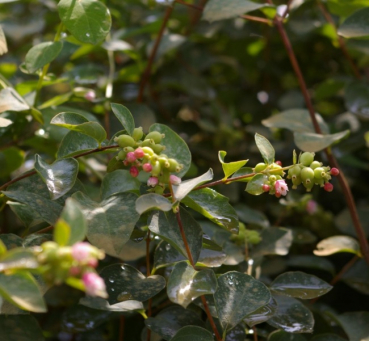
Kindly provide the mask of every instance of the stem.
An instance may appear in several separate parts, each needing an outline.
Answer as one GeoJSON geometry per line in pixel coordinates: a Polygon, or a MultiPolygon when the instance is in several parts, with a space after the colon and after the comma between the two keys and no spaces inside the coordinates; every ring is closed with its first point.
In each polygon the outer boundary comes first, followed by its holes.
{"type": "MultiPolygon", "coordinates": [[[[10,185],[23,179],[31,176],[37,173],[34,170],[22,175],[8,182],[1,186],[0,187],[0,191],[4,190],[6,188],[10,185]]],[[[98,152],[119,147],[118,145],[111,145],[113,146],[109,146],[98,148],[73,156],[75,159],[98,152]]]]}
{"type": "Polygon", "coordinates": [[[36,234],[39,234],[51,231],[54,227],[55,226],[51,226],[51,225],[47,227],[37,231],[36,234]]]}
{"type": "Polygon", "coordinates": [[[253,334],[254,340],[254,341],[258,341],[258,339],[257,330],[255,326],[252,327],[252,328],[254,332],[253,334]]]}
{"type": "MultiPolygon", "coordinates": [[[[315,130],[317,134],[322,134],[322,132],[316,118],[314,108],[311,101],[304,78],[290,42],[281,20],[277,15],[274,20],[275,25],[277,28],[281,37],[290,60],[295,73],[298,79],[300,87],[304,97],[315,130]]],[[[369,246],[363,229],[359,219],[352,193],[342,170],[341,169],[338,178],[347,203],[359,242],[360,243],[361,251],[367,263],[369,264],[369,246]]],[[[330,149],[324,149],[325,153],[332,167],[340,168],[337,162],[330,149]]],[[[273,4],[271,0],[267,0],[268,4],[273,4]]]]}
{"type": "MultiPolygon", "coordinates": [[[[146,240],[146,275],[148,278],[151,274],[150,265],[150,240],[151,242],[150,235],[150,230],[148,230],[148,232],[146,240]]],[[[150,298],[148,302],[147,315],[149,317],[151,316],[152,312],[152,299],[150,298]]],[[[149,341],[150,341],[151,337],[151,331],[148,327],[147,329],[147,336],[146,340],[149,341]]]]}
{"type": "Polygon", "coordinates": [[[125,317],[123,314],[120,318],[119,331],[119,341],[123,341],[124,339],[124,333],[125,321],[125,317]]]}
{"type": "Polygon", "coordinates": [[[152,65],[153,63],[164,32],[174,7],[172,6],[168,6],[165,13],[160,29],[153,48],[150,54],[149,60],[147,65],[142,76],[140,84],[139,92],[137,100],[140,103],[144,102],[143,101],[143,95],[145,87],[149,79],[151,72],[152,65]]]}
{"type": "Polygon", "coordinates": [[[344,39],[340,36],[338,35],[337,28],[333,19],[329,12],[327,11],[326,7],[322,4],[320,0],[317,0],[317,3],[324,16],[328,23],[330,23],[333,27],[337,37],[339,45],[345,57],[349,63],[354,74],[357,79],[361,79],[361,76],[358,68],[354,62],[347,49],[344,39]]]}
{"type": "MultiPolygon", "coordinates": [[[[112,96],[113,92],[113,85],[115,69],[114,52],[112,51],[107,51],[109,68],[108,78],[106,87],[105,96],[107,100],[105,103],[104,124],[108,140],[110,137],[110,127],[109,112],[110,114],[109,105],[109,100],[112,96]]],[[[110,34],[108,39],[107,37],[107,41],[110,40],[110,34]]]]}
{"type": "Polygon", "coordinates": [[[289,13],[290,9],[290,7],[292,3],[294,0],[289,0],[287,4],[286,5],[287,7],[285,11],[282,16],[282,19],[285,19],[289,13]]]}

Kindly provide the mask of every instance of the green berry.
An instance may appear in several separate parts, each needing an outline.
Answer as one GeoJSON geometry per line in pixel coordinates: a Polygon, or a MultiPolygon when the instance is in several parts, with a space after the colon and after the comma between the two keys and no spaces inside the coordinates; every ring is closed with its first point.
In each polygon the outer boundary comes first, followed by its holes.
{"type": "Polygon", "coordinates": [[[306,167],[302,169],[300,174],[301,176],[302,182],[305,183],[307,179],[308,180],[312,182],[313,182],[314,178],[314,170],[309,167],[306,167]]]}
{"type": "Polygon", "coordinates": [[[322,166],[322,163],[318,161],[314,161],[310,164],[310,168],[315,169],[322,166]]]}
{"type": "Polygon", "coordinates": [[[314,182],[309,180],[306,180],[306,182],[303,182],[304,187],[306,188],[307,192],[310,192],[311,190],[314,186],[314,182]]]}
{"type": "Polygon", "coordinates": [[[165,137],[165,135],[160,133],[157,131],[152,131],[154,132],[150,132],[148,135],[147,134],[145,139],[152,139],[156,144],[160,143],[163,137],[165,137]]]}
{"type": "Polygon", "coordinates": [[[270,170],[272,174],[277,175],[283,175],[284,173],[281,166],[275,163],[272,163],[270,166],[270,170]]]}
{"type": "Polygon", "coordinates": [[[128,135],[121,135],[114,139],[118,144],[121,148],[128,147],[134,147],[136,144],[135,140],[130,136],[128,135]]]}
{"type": "Polygon", "coordinates": [[[315,179],[319,180],[323,179],[326,175],[325,171],[322,167],[318,167],[314,169],[314,175],[315,179]]]}
{"type": "Polygon", "coordinates": [[[162,151],[166,149],[166,147],[160,144],[154,144],[151,148],[153,149],[155,153],[160,154],[161,152],[162,151]]]}
{"type": "Polygon", "coordinates": [[[161,166],[159,161],[156,161],[152,166],[152,168],[151,175],[157,177],[160,175],[161,171],[161,166]]]}
{"type": "Polygon", "coordinates": [[[305,152],[300,156],[300,164],[301,162],[304,166],[308,167],[314,160],[315,153],[305,152]]]}
{"type": "Polygon", "coordinates": [[[256,173],[257,173],[261,172],[266,169],[267,165],[264,163],[259,163],[255,166],[254,171],[256,173]]]}
{"type": "Polygon", "coordinates": [[[301,176],[299,175],[292,175],[291,179],[292,179],[293,186],[291,187],[294,189],[296,189],[298,185],[300,185],[302,183],[301,176]]]}
{"type": "Polygon", "coordinates": [[[301,168],[297,165],[296,165],[292,167],[288,170],[288,178],[292,179],[294,175],[295,176],[299,176],[301,171],[301,168]]]}
{"type": "Polygon", "coordinates": [[[139,128],[134,128],[132,135],[132,136],[135,141],[139,141],[142,138],[143,134],[143,128],[141,127],[137,127],[139,128]]]}
{"type": "Polygon", "coordinates": [[[135,149],[133,147],[127,146],[129,147],[125,147],[124,146],[123,151],[127,153],[132,152],[134,152],[135,149]]]}
{"type": "Polygon", "coordinates": [[[271,175],[270,177],[269,175],[269,181],[272,183],[276,181],[277,181],[277,177],[275,175],[271,175]]]}
{"type": "Polygon", "coordinates": [[[144,152],[146,154],[150,156],[152,156],[154,154],[154,150],[153,152],[152,148],[145,146],[141,148],[144,152]]]}
{"type": "Polygon", "coordinates": [[[246,236],[247,242],[252,244],[256,244],[260,243],[261,239],[261,238],[258,232],[253,230],[246,230],[246,236]]]}
{"type": "Polygon", "coordinates": [[[170,166],[170,164],[167,158],[160,156],[158,160],[162,167],[163,168],[169,168],[170,166]]]}
{"type": "Polygon", "coordinates": [[[180,165],[179,164],[175,159],[171,158],[169,160],[168,158],[169,165],[170,163],[169,170],[171,172],[178,172],[177,170],[180,165]]]}
{"type": "Polygon", "coordinates": [[[125,160],[127,153],[123,150],[122,150],[118,153],[117,158],[117,160],[123,160],[121,161],[125,160]]]}
{"type": "Polygon", "coordinates": [[[146,146],[152,148],[155,144],[154,140],[152,139],[146,139],[141,143],[141,147],[145,147],[146,146]]]}

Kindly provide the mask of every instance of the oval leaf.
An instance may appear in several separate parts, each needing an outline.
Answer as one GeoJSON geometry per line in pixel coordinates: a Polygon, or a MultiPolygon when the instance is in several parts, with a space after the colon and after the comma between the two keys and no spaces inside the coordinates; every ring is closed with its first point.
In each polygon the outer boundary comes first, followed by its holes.
{"type": "Polygon", "coordinates": [[[269,141],[263,136],[257,133],[255,135],[255,141],[258,148],[266,164],[270,164],[274,162],[275,156],[275,151],[273,147],[269,141]]]}
{"type": "Polygon", "coordinates": [[[111,196],[120,193],[132,191],[139,191],[141,184],[139,180],[135,178],[130,175],[129,171],[125,170],[118,169],[106,175],[105,176],[102,182],[100,193],[102,199],[106,199],[111,196]]]}
{"type": "Polygon", "coordinates": [[[25,63],[27,70],[31,73],[33,73],[40,69],[44,66],[52,61],[58,56],[62,49],[63,45],[59,40],[55,42],[44,42],[32,47],[27,53],[25,59],[25,63]]]}
{"type": "Polygon", "coordinates": [[[346,236],[334,236],[325,239],[318,243],[315,251],[314,249],[314,254],[318,256],[327,256],[335,253],[344,252],[353,253],[359,256],[361,255],[359,243],[354,238],[346,236]]]}
{"type": "Polygon", "coordinates": [[[320,151],[328,147],[344,138],[348,136],[350,132],[349,129],[335,134],[325,135],[310,133],[294,133],[294,140],[297,147],[303,151],[316,152],[320,151]]]}
{"type": "Polygon", "coordinates": [[[57,154],[57,159],[73,156],[83,152],[86,152],[94,149],[99,148],[98,142],[93,138],[84,134],[74,131],[69,131],[64,137],[59,147],[57,154]]]}
{"type": "Polygon", "coordinates": [[[277,310],[277,304],[274,298],[272,296],[268,304],[258,309],[252,313],[246,316],[243,321],[249,326],[252,327],[255,325],[265,322],[273,316],[277,310]]]}
{"type": "Polygon", "coordinates": [[[172,203],[166,198],[161,195],[153,193],[149,193],[149,194],[142,195],[137,199],[136,204],[136,210],[140,215],[147,211],[152,210],[159,210],[167,212],[167,211],[171,210],[172,206],[172,203]]]}
{"type": "Polygon", "coordinates": [[[212,334],[207,330],[200,327],[194,326],[187,326],[180,329],[171,340],[172,341],[212,341],[214,340],[212,334]]]}
{"type": "Polygon", "coordinates": [[[337,33],[347,38],[369,36],[369,8],[364,8],[355,12],[344,21],[340,26],[337,33]]]}
{"type": "Polygon", "coordinates": [[[280,294],[291,297],[296,297],[302,299],[312,299],[323,295],[330,291],[333,287],[318,277],[301,272],[287,272],[280,275],[275,279],[270,287],[271,290],[280,294]]]}
{"type": "Polygon", "coordinates": [[[135,125],[134,119],[129,109],[122,105],[121,104],[111,103],[111,107],[113,111],[114,114],[120,122],[126,131],[129,135],[132,135],[135,125]]]}

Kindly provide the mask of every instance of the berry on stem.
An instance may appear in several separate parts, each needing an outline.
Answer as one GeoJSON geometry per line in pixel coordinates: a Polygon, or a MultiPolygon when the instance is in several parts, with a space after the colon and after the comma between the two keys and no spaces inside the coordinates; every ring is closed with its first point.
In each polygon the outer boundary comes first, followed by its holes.
{"type": "Polygon", "coordinates": [[[128,152],[126,158],[126,160],[130,163],[134,162],[135,160],[136,162],[136,157],[134,153],[135,152],[128,152]]]}
{"type": "Polygon", "coordinates": [[[325,182],[324,189],[324,190],[328,192],[332,192],[334,187],[331,183],[327,182],[326,184],[325,182]]]}
{"type": "Polygon", "coordinates": [[[134,167],[134,166],[130,168],[130,173],[132,177],[137,177],[139,174],[139,169],[138,171],[137,167],[134,167]]]}
{"type": "Polygon", "coordinates": [[[340,172],[339,169],[335,168],[333,168],[330,170],[330,174],[333,176],[338,176],[340,172]]]}
{"type": "Polygon", "coordinates": [[[282,167],[282,162],[280,161],[275,161],[276,164],[282,167]]]}
{"type": "Polygon", "coordinates": [[[269,185],[265,184],[263,185],[262,186],[262,190],[265,192],[269,192],[271,188],[269,185]]]}
{"type": "Polygon", "coordinates": [[[151,172],[152,168],[152,165],[149,163],[144,163],[142,166],[143,170],[146,172],[151,172]]]}
{"type": "Polygon", "coordinates": [[[134,152],[135,157],[138,158],[143,158],[145,155],[145,153],[142,148],[138,147],[140,148],[137,148],[134,152]]]}

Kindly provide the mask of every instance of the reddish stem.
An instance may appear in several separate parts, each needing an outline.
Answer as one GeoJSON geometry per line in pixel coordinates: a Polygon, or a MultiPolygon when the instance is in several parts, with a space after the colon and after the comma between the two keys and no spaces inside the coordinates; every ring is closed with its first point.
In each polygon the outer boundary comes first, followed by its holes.
{"type": "Polygon", "coordinates": [[[124,333],[125,321],[125,317],[123,314],[120,318],[119,333],[119,341],[123,341],[124,339],[124,333]]]}
{"type": "Polygon", "coordinates": [[[246,15],[241,15],[240,17],[247,20],[258,22],[264,23],[270,25],[273,23],[271,20],[264,18],[254,16],[246,15]]]}

